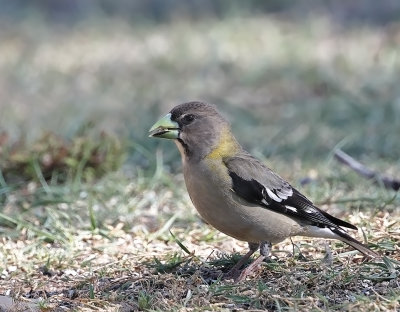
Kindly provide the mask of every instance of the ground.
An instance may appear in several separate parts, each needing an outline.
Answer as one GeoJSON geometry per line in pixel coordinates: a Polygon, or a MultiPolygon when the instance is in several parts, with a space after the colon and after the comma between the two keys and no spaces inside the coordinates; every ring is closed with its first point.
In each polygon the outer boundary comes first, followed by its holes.
{"type": "Polygon", "coordinates": [[[341,28],[322,17],[303,22],[253,16],[191,22],[180,20],[165,24],[133,25],[119,21],[88,21],[73,27],[53,26],[36,20],[23,22],[1,32],[0,61],[2,103],[0,107],[1,134],[0,217],[0,308],[13,311],[39,310],[48,311],[140,311],[229,311],[233,310],[312,311],[328,310],[349,311],[398,311],[400,296],[400,200],[398,194],[359,176],[333,159],[333,152],[338,146],[381,174],[399,178],[400,97],[398,90],[400,60],[397,52],[400,30],[399,26],[341,28]],[[384,257],[380,260],[368,260],[341,242],[297,237],[273,246],[272,255],[254,275],[239,283],[219,278],[247,249],[246,243],[229,238],[201,222],[186,193],[177,152],[173,143],[146,138],[149,127],[173,105],[189,99],[205,99],[216,104],[231,122],[235,133],[244,146],[288,180],[323,209],[356,225],[360,230],[350,232],[384,257]]]}

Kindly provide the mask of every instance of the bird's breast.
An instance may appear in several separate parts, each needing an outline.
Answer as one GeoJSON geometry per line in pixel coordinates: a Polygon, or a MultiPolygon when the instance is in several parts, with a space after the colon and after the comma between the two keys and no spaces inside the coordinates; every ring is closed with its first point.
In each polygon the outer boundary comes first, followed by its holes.
{"type": "Polygon", "coordinates": [[[291,231],[295,228],[300,226],[295,221],[291,219],[264,208],[256,206],[247,206],[242,204],[235,199],[232,189],[232,183],[227,168],[216,160],[208,160],[197,164],[184,164],[184,174],[186,186],[190,197],[195,207],[203,219],[220,231],[237,239],[250,242],[254,242],[269,241],[273,243],[279,242],[291,235],[291,231]]]}

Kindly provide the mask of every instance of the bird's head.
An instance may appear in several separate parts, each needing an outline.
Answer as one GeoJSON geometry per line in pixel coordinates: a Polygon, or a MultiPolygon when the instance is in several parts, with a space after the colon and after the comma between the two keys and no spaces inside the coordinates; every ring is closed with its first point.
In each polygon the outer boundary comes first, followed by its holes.
{"type": "Polygon", "coordinates": [[[187,159],[200,159],[205,157],[215,150],[222,148],[226,148],[229,141],[236,142],[231,134],[229,123],[221,116],[213,105],[201,102],[188,102],[175,107],[165,116],[153,125],[149,131],[151,137],[155,137],[175,140],[180,151],[183,157],[187,159]]]}

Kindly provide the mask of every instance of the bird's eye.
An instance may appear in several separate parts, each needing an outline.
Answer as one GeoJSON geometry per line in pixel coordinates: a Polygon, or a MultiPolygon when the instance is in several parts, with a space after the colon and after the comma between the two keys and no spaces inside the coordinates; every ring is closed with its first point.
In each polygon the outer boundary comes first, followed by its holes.
{"type": "Polygon", "coordinates": [[[191,114],[186,114],[188,115],[184,115],[181,120],[184,125],[190,124],[190,123],[194,121],[195,117],[195,116],[191,114]]]}

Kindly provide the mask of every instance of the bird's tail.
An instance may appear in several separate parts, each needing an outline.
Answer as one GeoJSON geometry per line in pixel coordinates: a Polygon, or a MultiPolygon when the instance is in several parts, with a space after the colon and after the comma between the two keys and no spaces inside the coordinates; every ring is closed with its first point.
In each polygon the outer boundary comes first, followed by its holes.
{"type": "Polygon", "coordinates": [[[339,228],[331,228],[330,230],[334,233],[340,237],[337,238],[344,242],[356,249],[366,256],[370,257],[371,258],[378,258],[382,257],[357,240],[348,235],[348,234],[339,228]]]}

